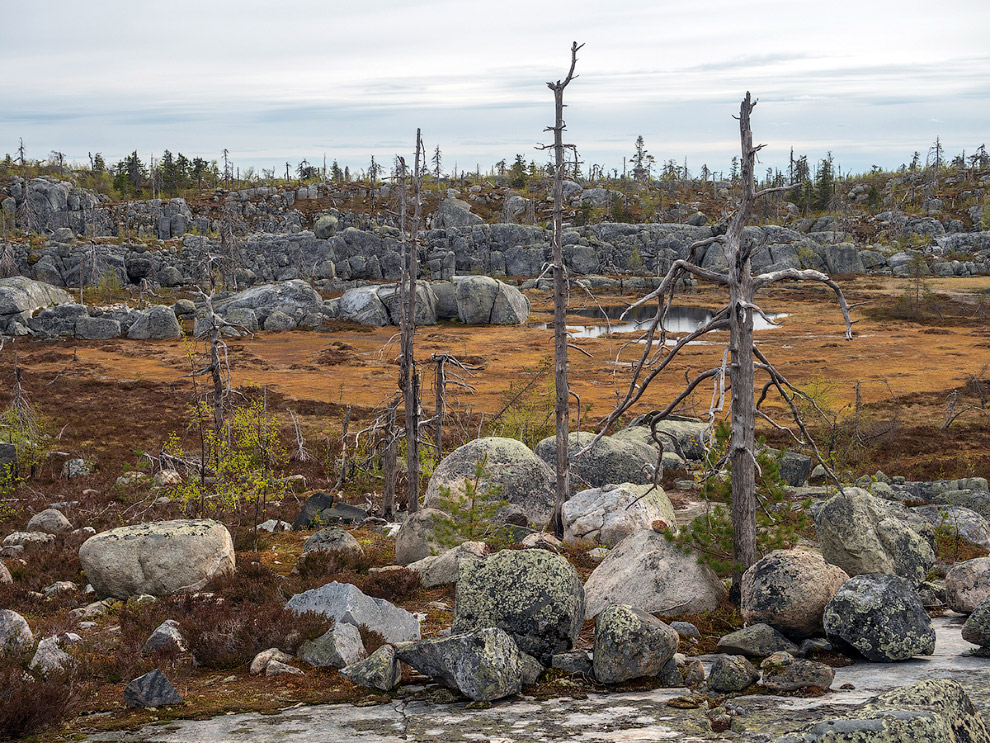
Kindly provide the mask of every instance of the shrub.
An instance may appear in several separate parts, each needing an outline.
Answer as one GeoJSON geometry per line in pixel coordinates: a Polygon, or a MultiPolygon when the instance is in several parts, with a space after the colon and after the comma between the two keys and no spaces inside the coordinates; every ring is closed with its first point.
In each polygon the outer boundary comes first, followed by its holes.
{"type": "Polygon", "coordinates": [[[284,580],[275,570],[256,561],[245,560],[245,556],[241,554],[239,563],[234,573],[224,573],[213,577],[203,590],[212,593],[236,604],[247,603],[256,605],[270,603],[283,604],[287,599],[282,587],[284,580]]]}
{"type": "Polygon", "coordinates": [[[419,574],[414,571],[403,567],[357,576],[352,582],[367,595],[394,603],[406,598],[422,586],[419,574]]]}
{"type": "Polygon", "coordinates": [[[60,724],[67,717],[73,714],[80,708],[86,691],[72,671],[50,672],[45,676],[32,672],[26,672],[20,664],[7,662],[0,666],[0,740],[20,738],[60,724]]]}
{"type": "Polygon", "coordinates": [[[435,516],[435,539],[440,545],[451,548],[467,541],[499,540],[505,538],[506,527],[495,525],[495,519],[499,510],[509,505],[508,500],[500,499],[501,485],[483,484],[482,480],[487,480],[486,469],[488,458],[486,453],[476,464],[473,479],[465,478],[463,496],[452,493],[450,487],[441,487],[439,505],[442,515],[435,516]]]}

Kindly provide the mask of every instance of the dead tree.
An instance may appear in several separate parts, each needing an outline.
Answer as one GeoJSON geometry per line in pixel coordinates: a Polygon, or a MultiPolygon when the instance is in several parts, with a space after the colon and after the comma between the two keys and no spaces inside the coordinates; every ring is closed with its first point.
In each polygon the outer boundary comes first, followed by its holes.
{"type": "Polygon", "coordinates": [[[724,459],[716,464],[716,470],[728,463],[732,470],[733,582],[737,585],[743,571],[758,560],[755,479],[757,467],[754,429],[757,416],[791,435],[797,443],[808,443],[829,472],[809,434],[796,404],[797,399],[817,408],[813,400],[789,382],[754,344],[753,326],[755,313],[776,325],[754,302],[756,292],[783,280],[822,282],[835,292],[845,323],[845,339],[853,338],[849,308],[840,287],[823,272],[790,268],[753,276],[750,256],[757,245],[743,233],[759,197],[789,188],[767,188],[756,192],[754,174],[756,155],[763,145],[754,146],[749,117],[756,104],[747,93],[740,106],[739,120],[742,158],[742,199],[724,234],[701,240],[690,246],[688,258],[675,260],[656,290],[631,305],[626,311],[655,299],[659,309],[642,337],[642,350],[627,389],[593,441],[583,451],[589,450],[617,421],[641,399],[652,380],[662,373],[688,344],[713,331],[729,330],[729,340],[720,365],[697,374],[651,422],[653,439],[662,447],[656,426],[706,381],[713,385],[712,401],[708,414],[710,444],[716,413],[721,412],[727,391],[731,391],[731,436],[724,459]],[[669,344],[663,324],[680,280],[687,275],[727,288],[730,302],[714,314],[705,325],[669,344]],[[760,407],[772,390],[779,395],[799,432],[772,420],[760,407]],[[699,249],[722,249],[729,268],[722,273],[696,265],[699,249]],[[757,370],[768,377],[757,399],[755,381],[757,370]]]}
{"type": "Polygon", "coordinates": [[[583,46],[574,41],[571,48],[571,62],[569,70],[563,81],[547,82],[547,86],[553,91],[555,104],[555,124],[544,131],[552,131],[554,135],[554,145],[543,145],[540,149],[552,149],[554,154],[553,217],[552,255],[554,315],[554,374],[556,394],[555,402],[556,456],[556,499],[553,520],[554,533],[559,538],[563,537],[562,507],[570,496],[570,473],[568,447],[570,399],[567,372],[567,359],[568,341],[566,325],[567,281],[563,257],[562,242],[562,222],[563,208],[562,185],[565,165],[564,150],[575,146],[564,144],[563,94],[566,87],[575,77],[574,72],[577,60],[577,53],[583,46]]]}

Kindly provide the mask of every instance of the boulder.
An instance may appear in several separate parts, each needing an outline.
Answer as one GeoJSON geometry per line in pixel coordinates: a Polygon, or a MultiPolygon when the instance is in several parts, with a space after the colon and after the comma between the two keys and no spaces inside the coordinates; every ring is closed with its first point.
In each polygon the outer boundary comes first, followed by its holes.
{"type": "Polygon", "coordinates": [[[0,656],[15,656],[29,649],[34,641],[34,637],[26,620],[19,613],[6,609],[0,609],[0,656]]]}
{"type": "Polygon", "coordinates": [[[980,604],[990,598],[990,558],[977,558],[954,565],[948,572],[945,579],[945,597],[946,603],[952,610],[966,614],[971,613],[980,604]]]}
{"type": "Polygon", "coordinates": [[[73,458],[66,461],[63,465],[61,473],[63,478],[70,479],[91,475],[91,470],[89,464],[84,459],[78,458],[73,458]]]}
{"type": "Polygon", "coordinates": [[[765,623],[795,640],[821,635],[824,631],[822,620],[825,606],[849,577],[840,567],[827,564],[821,554],[815,551],[794,549],[773,551],[752,565],[743,575],[741,583],[741,611],[745,623],[765,623]]]}
{"type": "Polygon", "coordinates": [[[12,332],[15,324],[20,323],[23,327],[37,310],[55,305],[71,303],[73,301],[70,295],[64,291],[44,282],[35,281],[23,276],[16,276],[8,278],[0,279],[0,332],[12,332]]]}
{"type": "Polygon", "coordinates": [[[50,508],[42,511],[34,515],[29,521],[27,527],[27,531],[32,532],[43,532],[51,534],[56,534],[72,530],[71,524],[68,520],[59,510],[50,508]]]}
{"type": "Polygon", "coordinates": [[[434,537],[436,520],[444,515],[442,511],[432,508],[423,508],[408,517],[401,526],[396,536],[395,549],[395,560],[397,565],[406,565],[423,560],[433,555],[443,552],[445,548],[438,543],[434,537]]]}
{"type": "Polygon", "coordinates": [[[961,633],[964,640],[984,648],[990,647],[990,600],[985,600],[976,606],[965,622],[961,633]]]}
{"type": "Polygon", "coordinates": [[[502,282],[498,282],[498,290],[492,308],[490,319],[490,323],[494,325],[519,325],[524,323],[528,320],[530,313],[530,300],[516,288],[502,282]]]}
{"type": "Polygon", "coordinates": [[[775,629],[766,624],[761,623],[748,626],[723,636],[717,644],[717,652],[763,658],[781,651],[794,654],[799,653],[799,648],[775,629]]]}
{"type": "Polygon", "coordinates": [[[316,639],[303,641],[297,652],[297,657],[315,667],[329,667],[342,668],[358,662],[366,657],[366,653],[359,629],[352,624],[342,621],[316,639]]]}
{"type": "Polygon", "coordinates": [[[593,672],[593,662],[587,651],[578,649],[560,653],[553,654],[550,664],[551,668],[573,675],[591,676],[593,672]]]}
{"type": "Polygon", "coordinates": [[[518,693],[522,686],[522,659],[516,644],[506,632],[496,627],[489,627],[465,633],[454,633],[449,637],[399,644],[396,649],[397,658],[438,682],[456,690],[474,701],[491,701],[518,693]]]}
{"type": "Polygon", "coordinates": [[[676,652],[679,638],[677,632],[661,621],[641,610],[627,605],[611,605],[598,615],[595,626],[593,666],[595,676],[600,683],[617,683],[646,676],[656,676],[676,652]]]}
{"type": "Polygon", "coordinates": [[[654,522],[658,520],[676,529],[676,518],[673,507],[662,488],[645,485],[625,483],[580,491],[572,497],[563,505],[564,542],[586,541],[601,545],[614,546],[637,530],[651,528],[654,522]]]}
{"type": "Polygon", "coordinates": [[[182,698],[161,671],[156,669],[131,681],[125,688],[123,694],[127,707],[157,707],[183,704],[182,698]]]}
{"type": "Polygon", "coordinates": [[[487,545],[483,542],[465,542],[460,545],[439,555],[432,555],[415,562],[408,564],[408,568],[420,576],[421,583],[424,588],[431,588],[442,585],[458,583],[462,561],[475,562],[484,560],[487,555],[487,545]]]}
{"type": "Polygon", "coordinates": [[[30,669],[39,671],[43,676],[55,672],[66,670],[74,664],[74,658],[59,647],[57,637],[52,636],[41,640],[29,665],[30,669]]]}
{"type": "Polygon", "coordinates": [[[900,505],[876,498],[860,488],[847,488],[845,492],[834,496],[820,505],[813,513],[821,551],[825,561],[841,568],[850,576],[879,573],[902,576],[915,585],[922,582],[935,560],[930,525],[900,505]]]}
{"type": "Polygon", "coordinates": [[[307,539],[303,546],[302,557],[312,552],[326,552],[353,562],[364,558],[365,554],[363,549],[356,539],[349,533],[339,527],[334,526],[318,531],[307,539]]]}
{"type": "Polygon", "coordinates": [[[172,339],[181,337],[182,331],[175,313],[170,306],[159,305],[151,307],[146,310],[137,312],[137,320],[128,328],[127,335],[128,339],[145,340],[155,340],[172,339]]]}
{"type": "Polygon", "coordinates": [[[932,655],[935,645],[935,633],[931,620],[909,582],[900,576],[875,574],[854,576],[843,585],[827,605],[824,614],[824,628],[829,641],[851,646],[868,660],[876,662],[891,662],[905,660],[916,655],[932,655]]]}
{"type": "Polygon", "coordinates": [[[846,718],[817,721],[806,726],[802,730],[777,738],[776,743],[904,743],[990,743],[990,735],[982,716],[959,683],[955,681],[940,679],[922,681],[892,690],[876,697],[857,709],[846,718]]]}
{"type": "Polygon", "coordinates": [[[392,643],[420,639],[420,622],[414,615],[382,599],[367,596],[354,585],[331,582],[320,587],[292,596],[285,607],[297,613],[314,611],[333,619],[338,623],[346,622],[357,627],[364,626],[376,632],[392,643]]]}
{"type": "Polygon", "coordinates": [[[221,524],[211,520],[175,520],[121,527],[90,537],[80,548],[79,555],[83,570],[99,596],[123,598],[136,594],[160,596],[178,592],[200,590],[214,575],[235,570],[235,555],[230,532],[221,524]]]}
{"type": "MultiPolygon", "coordinates": [[[[657,423],[657,430],[667,435],[660,438],[664,443],[665,450],[672,450],[686,459],[693,460],[699,460],[703,458],[705,453],[704,435],[708,428],[707,423],[696,419],[672,416],[657,423]]],[[[656,415],[655,411],[635,419],[628,428],[639,427],[644,427],[649,431],[651,420],[656,415]]]]}
{"type": "MultiPolygon", "coordinates": [[[[575,432],[568,435],[568,455],[570,460],[572,476],[579,478],[591,487],[601,487],[611,484],[631,483],[638,484],[653,483],[658,454],[653,447],[632,440],[604,437],[585,453],[578,457],[578,452],[585,448],[596,436],[589,432],[575,432]]],[[[553,467],[556,461],[556,437],[548,437],[539,442],[535,450],[537,455],[553,467]]]]}
{"type": "Polygon", "coordinates": [[[437,229],[454,228],[460,228],[483,224],[484,220],[479,216],[471,213],[470,205],[466,202],[453,197],[447,197],[438,207],[433,216],[433,227],[437,229]]]}
{"type": "Polygon", "coordinates": [[[365,659],[344,667],[339,671],[339,675],[359,686],[375,689],[382,691],[390,691],[398,685],[401,679],[401,671],[395,649],[392,645],[384,645],[365,659]]]}
{"type": "Polygon", "coordinates": [[[187,651],[187,645],[185,639],[181,633],[178,623],[174,620],[169,619],[165,621],[155,629],[146,641],[142,649],[142,654],[150,654],[169,645],[172,645],[181,652],[187,651]]]}
{"type": "Polygon", "coordinates": [[[270,312],[262,323],[263,330],[271,332],[283,332],[292,330],[296,328],[297,324],[296,320],[290,315],[277,309],[270,312]]]}
{"type": "Polygon", "coordinates": [[[542,663],[548,664],[553,654],[571,649],[581,629],[584,616],[584,592],[575,569],[565,558],[543,550],[505,550],[479,562],[463,561],[460,565],[460,578],[456,587],[455,610],[451,632],[457,634],[495,626],[508,633],[522,651],[534,656],[542,663]]]}
{"type": "Polygon", "coordinates": [[[343,502],[336,503],[333,495],[323,492],[317,492],[309,497],[292,525],[293,530],[301,530],[324,526],[336,523],[358,526],[366,519],[368,514],[365,510],[347,504],[343,502]]]}
{"type": "Polygon", "coordinates": [[[662,534],[652,530],[642,530],[634,533],[614,547],[592,573],[585,584],[586,618],[594,618],[610,604],[627,604],[651,613],[672,616],[699,614],[715,610],[725,595],[725,588],[717,576],[707,567],[699,563],[694,555],[684,553],[662,534]]]}
{"type": "Polygon", "coordinates": [[[762,685],[773,693],[789,692],[810,688],[825,690],[829,689],[834,678],[834,670],[825,664],[810,660],[796,659],[788,652],[776,652],[761,663],[762,675],[762,685]]]}
{"type": "Polygon", "coordinates": [[[518,440],[494,437],[474,440],[456,449],[440,462],[430,479],[424,499],[424,506],[436,509],[440,504],[441,488],[449,488],[452,495],[463,495],[466,481],[473,481],[477,463],[487,457],[482,487],[499,489],[497,497],[522,510],[529,522],[541,526],[551,519],[555,497],[555,475],[549,466],[518,440]]]}
{"type": "Polygon", "coordinates": [[[718,655],[713,662],[707,678],[707,685],[709,690],[716,693],[735,693],[745,689],[757,681],[760,677],[760,673],[744,656],[734,655],[718,655]]]}
{"type": "Polygon", "coordinates": [[[308,313],[319,313],[322,305],[322,297],[305,281],[298,278],[288,281],[254,286],[214,303],[215,310],[223,319],[228,319],[228,313],[235,308],[245,308],[253,310],[259,324],[263,327],[270,314],[280,312],[292,318],[299,318],[308,313]]]}
{"type": "Polygon", "coordinates": [[[85,316],[77,319],[74,328],[74,334],[76,338],[86,340],[104,340],[119,337],[122,333],[122,327],[119,321],[110,317],[93,317],[85,316]]]}
{"type": "Polygon", "coordinates": [[[489,277],[483,276],[470,276],[461,278],[455,282],[455,295],[457,304],[458,318],[463,324],[491,324],[492,310],[496,299],[499,294],[499,282],[489,277]]]}
{"type": "MultiPolygon", "coordinates": [[[[615,441],[630,441],[649,446],[655,453],[661,450],[653,439],[649,426],[631,426],[612,434],[609,438],[615,441]]],[[[661,435],[660,440],[663,445],[662,466],[664,470],[684,468],[686,460],[676,452],[676,448],[673,442],[661,435]]],[[[651,466],[656,465],[656,454],[653,455],[651,466]]]]}
{"type": "Polygon", "coordinates": [[[341,296],[337,305],[341,318],[364,325],[373,326],[385,326],[391,323],[388,311],[384,303],[380,300],[376,287],[366,286],[348,290],[341,296]]]}
{"type": "Polygon", "coordinates": [[[13,583],[12,577],[9,571],[4,564],[0,561],[0,585],[13,583]]]}
{"type": "Polygon", "coordinates": [[[963,543],[990,549],[990,522],[978,512],[962,506],[946,505],[916,506],[910,510],[919,515],[930,523],[933,528],[943,530],[951,539],[958,537],[963,543]]]}
{"type": "MultiPolygon", "coordinates": [[[[416,326],[431,326],[437,324],[437,299],[429,283],[420,281],[416,286],[416,326]]],[[[377,295],[387,310],[391,325],[401,325],[401,316],[400,293],[398,284],[378,286],[377,295]]]]}
{"type": "Polygon", "coordinates": [[[264,672],[266,677],[281,675],[304,675],[301,670],[276,659],[272,659],[267,664],[264,672]]]}

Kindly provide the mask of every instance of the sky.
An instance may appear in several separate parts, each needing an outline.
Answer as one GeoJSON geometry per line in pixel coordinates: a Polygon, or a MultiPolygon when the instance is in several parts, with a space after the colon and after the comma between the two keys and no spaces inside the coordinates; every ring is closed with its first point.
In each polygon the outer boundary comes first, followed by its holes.
{"type": "Polygon", "coordinates": [[[235,167],[285,170],[285,163],[334,161],[358,170],[403,154],[409,163],[418,126],[428,149],[441,148],[444,170],[489,168],[503,158],[547,159],[534,146],[551,138],[544,130],[553,120],[553,97],[545,82],[566,76],[572,40],[581,43],[575,78],[565,91],[566,141],[577,146],[582,162],[621,169],[639,134],[658,163],[672,158],[696,174],[702,164],[726,173],[739,148],[737,121],[732,120],[747,89],[760,101],[752,117],[755,141],[766,144],[759,168],[786,166],[791,148],[815,162],[830,150],[843,172],[898,167],[919,150],[923,159],[938,136],[949,156],[990,143],[990,8],[988,0],[833,0],[826,2],[762,0],[617,0],[455,2],[448,0],[377,0],[371,3],[335,0],[171,0],[165,4],[130,0],[0,0],[0,153],[15,152],[22,137],[29,158],[44,158],[53,149],[80,163],[97,151],[112,163],[136,148],[144,160],[165,150],[214,160],[227,148],[235,167]]]}

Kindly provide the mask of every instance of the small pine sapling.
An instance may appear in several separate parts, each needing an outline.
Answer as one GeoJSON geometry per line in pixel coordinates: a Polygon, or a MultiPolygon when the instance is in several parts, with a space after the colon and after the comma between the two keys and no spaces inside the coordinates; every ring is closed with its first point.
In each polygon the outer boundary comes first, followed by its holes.
{"type": "Polygon", "coordinates": [[[491,484],[488,480],[486,470],[488,459],[487,454],[476,463],[473,478],[464,478],[464,494],[453,493],[450,487],[441,487],[439,507],[443,514],[434,518],[436,542],[446,548],[452,548],[468,541],[500,541],[507,538],[508,526],[496,524],[496,517],[499,511],[509,505],[507,500],[499,498],[502,486],[491,484]]]}

